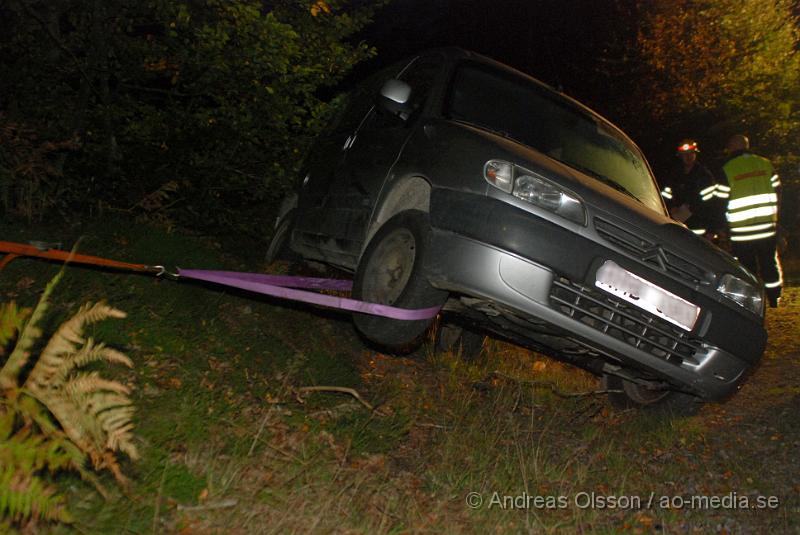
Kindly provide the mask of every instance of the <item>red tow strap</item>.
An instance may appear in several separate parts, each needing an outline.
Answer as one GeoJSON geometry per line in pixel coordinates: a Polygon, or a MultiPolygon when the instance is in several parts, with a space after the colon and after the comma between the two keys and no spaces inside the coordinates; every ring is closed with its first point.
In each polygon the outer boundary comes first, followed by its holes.
{"type": "Polygon", "coordinates": [[[130,263],[107,259],[99,257],[80,254],[54,249],[41,249],[35,246],[26,244],[21,244],[12,242],[0,241],[0,253],[7,253],[0,262],[0,271],[10,262],[17,257],[35,257],[53,260],[66,261],[77,263],[101,266],[128,270],[148,272],[156,272],[161,271],[159,267],[140,264],[130,263]]]}

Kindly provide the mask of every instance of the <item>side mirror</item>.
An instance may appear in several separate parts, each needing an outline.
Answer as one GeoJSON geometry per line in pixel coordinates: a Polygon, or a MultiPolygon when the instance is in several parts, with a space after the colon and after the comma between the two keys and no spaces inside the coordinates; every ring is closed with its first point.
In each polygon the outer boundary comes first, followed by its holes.
{"type": "Polygon", "coordinates": [[[393,115],[398,116],[405,121],[413,110],[411,103],[412,90],[410,85],[400,80],[392,79],[384,83],[379,93],[378,105],[386,111],[393,115]]]}

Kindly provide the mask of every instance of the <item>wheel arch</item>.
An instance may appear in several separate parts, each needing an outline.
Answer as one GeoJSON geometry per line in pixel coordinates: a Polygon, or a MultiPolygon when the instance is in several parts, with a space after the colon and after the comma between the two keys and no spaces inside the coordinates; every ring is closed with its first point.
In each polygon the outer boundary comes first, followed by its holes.
{"type": "Polygon", "coordinates": [[[278,213],[275,219],[275,222],[273,228],[276,230],[280,223],[287,215],[290,212],[298,207],[298,200],[299,198],[297,193],[290,193],[283,199],[279,207],[278,213]]]}
{"type": "Polygon", "coordinates": [[[406,210],[419,210],[429,214],[430,208],[431,185],[425,177],[415,175],[397,181],[386,195],[375,211],[367,232],[360,254],[362,254],[371,240],[381,227],[394,216],[406,210]]]}

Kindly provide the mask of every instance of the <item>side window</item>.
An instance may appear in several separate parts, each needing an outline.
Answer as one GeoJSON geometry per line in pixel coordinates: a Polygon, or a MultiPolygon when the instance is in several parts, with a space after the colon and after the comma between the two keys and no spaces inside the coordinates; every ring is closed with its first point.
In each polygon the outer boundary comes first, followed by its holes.
{"type": "Polygon", "coordinates": [[[363,80],[347,93],[336,98],[342,102],[333,103],[337,108],[325,130],[328,134],[339,133],[349,133],[355,131],[361,124],[364,118],[374,105],[376,96],[385,82],[397,76],[409,62],[405,60],[383,69],[363,80]]]}
{"type": "Polygon", "coordinates": [[[412,98],[416,109],[422,107],[427,99],[436,80],[436,76],[440,70],[442,63],[440,56],[421,56],[413,63],[400,75],[399,79],[409,84],[412,89],[412,98]]]}

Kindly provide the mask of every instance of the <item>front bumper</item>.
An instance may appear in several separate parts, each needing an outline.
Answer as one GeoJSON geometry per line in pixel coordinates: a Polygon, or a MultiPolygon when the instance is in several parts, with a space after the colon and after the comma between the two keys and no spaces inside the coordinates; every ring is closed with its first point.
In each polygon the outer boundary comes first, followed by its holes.
{"type": "MultiPolygon", "coordinates": [[[[431,208],[432,240],[427,268],[431,282],[436,287],[491,303],[498,314],[509,315],[534,324],[547,324],[555,332],[587,349],[610,364],[642,371],[647,375],[709,400],[720,400],[734,391],[745,373],[759,360],[764,348],[766,337],[763,327],[726,306],[637,263],[609,247],[497,200],[455,192],[446,191],[432,196],[431,208]],[[662,285],[701,306],[703,312],[694,331],[687,332],[595,288],[593,284],[596,268],[607,258],[657,284],[662,285]],[[723,344],[717,337],[727,331],[726,340],[742,338],[748,343],[723,344]]],[[[541,343],[538,329],[531,329],[530,338],[534,343],[541,343]]]]}

